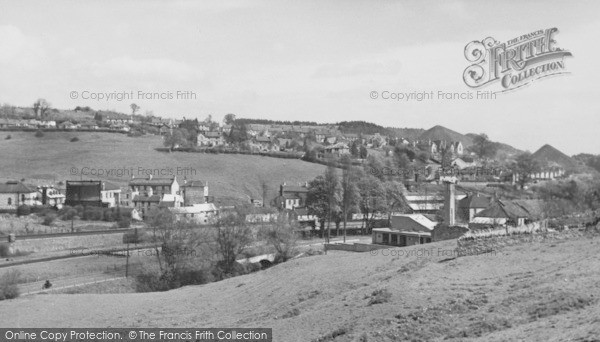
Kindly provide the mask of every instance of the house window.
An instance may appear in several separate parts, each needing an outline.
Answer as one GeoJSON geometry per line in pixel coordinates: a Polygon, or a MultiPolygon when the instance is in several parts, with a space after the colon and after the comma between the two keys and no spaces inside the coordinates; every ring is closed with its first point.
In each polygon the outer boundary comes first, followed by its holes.
{"type": "Polygon", "coordinates": [[[23,194],[22,193],[21,198],[22,202],[25,202],[25,195],[23,194]]]}
{"type": "Polygon", "coordinates": [[[8,205],[12,205],[12,198],[8,198],[8,205]]]}

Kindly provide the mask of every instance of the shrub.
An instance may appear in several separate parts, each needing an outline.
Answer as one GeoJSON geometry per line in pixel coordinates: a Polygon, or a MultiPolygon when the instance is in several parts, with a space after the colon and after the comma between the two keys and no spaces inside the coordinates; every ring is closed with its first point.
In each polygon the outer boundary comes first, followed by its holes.
{"type": "Polygon", "coordinates": [[[44,216],[43,223],[41,224],[48,226],[49,226],[53,223],[57,216],[55,213],[49,213],[44,216]]]}
{"type": "Polygon", "coordinates": [[[131,220],[128,218],[122,217],[118,222],[117,224],[118,228],[129,228],[131,224],[131,220]]]}
{"type": "Polygon", "coordinates": [[[30,206],[23,204],[24,205],[20,205],[17,209],[17,216],[26,216],[30,214],[31,213],[31,209],[30,206]]]}
{"type": "Polygon", "coordinates": [[[12,138],[11,135],[7,135],[5,138],[5,140],[10,140],[12,138]]]}
{"type": "Polygon", "coordinates": [[[30,213],[35,213],[39,215],[37,216],[44,216],[48,213],[51,212],[55,212],[55,210],[52,206],[46,205],[36,205],[34,206],[30,206],[30,213]]]}
{"type": "Polygon", "coordinates": [[[79,140],[79,138],[78,137],[74,137],[70,139],[70,142],[78,142],[79,140]]]}
{"type": "Polygon", "coordinates": [[[145,242],[150,240],[149,234],[144,231],[140,232],[137,228],[132,231],[128,232],[123,235],[123,243],[131,243],[136,244],[145,242]]]}
{"type": "Polygon", "coordinates": [[[43,131],[39,130],[37,130],[35,134],[35,137],[40,138],[44,136],[44,135],[43,131]]]}
{"type": "Polygon", "coordinates": [[[180,286],[193,285],[199,285],[208,283],[213,280],[211,273],[207,270],[203,269],[191,269],[187,270],[182,270],[178,276],[180,286]]]}
{"type": "Polygon", "coordinates": [[[380,304],[389,302],[391,298],[392,294],[386,289],[379,289],[374,291],[373,291],[370,297],[371,297],[369,301],[368,305],[380,304]]]}
{"type": "Polygon", "coordinates": [[[89,206],[91,207],[86,207],[83,212],[83,219],[86,220],[91,220],[98,221],[103,219],[103,209],[99,207],[95,207],[89,206]]]}
{"type": "Polygon", "coordinates": [[[77,210],[69,206],[65,206],[58,211],[58,214],[62,220],[70,220],[74,218],[78,214],[77,210]]]}
{"type": "Polygon", "coordinates": [[[167,291],[171,289],[168,282],[165,278],[162,277],[158,274],[150,272],[144,272],[135,276],[135,287],[137,292],[146,292],[167,291]]]}
{"type": "Polygon", "coordinates": [[[10,270],[4,274],[4,275],[0,280],[0,300],[11,299],[17,298],[20,294],[17,284],[19,283],[20,277],[20,272],[17,270],[10,270]]]}
{"type": "Polygon", "coordinates": [[[84,211],[84,207],[81,205],[77,205],[73,207],[77,212],[77,216],[81,217],[85,216],[83,215],[84,211]]]}
{"type": "Polygon", "coordinates": [[[9,245],[8,243],[0,243],[0,257],[6,257],[10,256],[9,245]]]}
{"type": "Polygon", "coordinates": [[[114,212],[110,209],[106,209],[108,210],[104,210],[103,215],[103,220],[106,221],[110,222],[115,220],[116,216],[114,212]]]}

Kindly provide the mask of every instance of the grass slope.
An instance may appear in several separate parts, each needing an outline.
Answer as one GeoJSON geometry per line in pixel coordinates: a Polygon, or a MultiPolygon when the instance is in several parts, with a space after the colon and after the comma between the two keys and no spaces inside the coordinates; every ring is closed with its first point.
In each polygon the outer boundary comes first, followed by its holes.
{"type": "Polygon", "coordinates": [[[191,286],[164,293],[92,295],[39,295],[0,303],[1,326],[10,327],[273,327],[275,341],[441,341],[499,341],[516,340],[539,341],[587,340],[600,335],[600,307],[597,300],[600,295],[600,257],[597,253],[600,241],[591,239],[568,240],[508,247],[495,255],[480,255],[448,260],[456,241],[450,241],[394,250],[404,252],[399,256],[364,253],[331,252],[327,255],[299,259],[256,273],[202,286],[191,286]],[[429,256],[422,248],[432,248],[429,256]]]}
{"type": "MultiPolygon", "coordinates": [[[[71,167],[80,170],[85,167],[99,169],[133,169],[133,174],[137,177],[143,177],[143,172],[138,175],[138,168],[156,170],[171,169],[176,173],[178,168],[192,168],[196,173],[188,173],[187,178],[207,181],[209,186],[209,194],[222,199],[232,198],[248,200],[248,196],[260,199],[262,193],[259,178],[267,180],[270,190],[269,199],[273,198],[281,182],[293,183],[309,181],[324,171],[324,166],[293,159],[287,159],[242,155],[221,155],[194,153],[161,153],[154,149],[163,145],[159,136],[147,136],[135,138],[120,134],[81,132],[46,132],[42,138],[35,138],[33,132],[5,132],[13,138],[7,140],[0,136],[0,180],[25,178],[28,183],[39,183],[80,179],[80,175],[71,175],[71,167]],[[79,137],[79,142],[69,142],[74,137],[79,137]]],[[[126,174],[120,177],[115,175],[102,177],[83,176],[83,179],[98,179],[109,180],[124,186],[130,179],[132,174],[126,174]]],[[[179,180],[183,180],[183,173],[177,176],[179,180]]]]}

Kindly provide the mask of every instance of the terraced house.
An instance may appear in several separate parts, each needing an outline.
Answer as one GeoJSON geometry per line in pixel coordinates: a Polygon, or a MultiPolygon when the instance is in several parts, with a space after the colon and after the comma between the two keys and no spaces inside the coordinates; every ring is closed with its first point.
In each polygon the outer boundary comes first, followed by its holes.
{"type": "Polygon", "coordinates": [[[176,177],[168,178],[153,178],[151,174],[148,178],[133,178],[129,183],[129,190],[127,195],[133,200],[131,202],[142,216],[149,212],[153,208],[159,205],[170,207],[179,207],[184,203],[183,198],[180,194],[180,186],[176,177]]]}

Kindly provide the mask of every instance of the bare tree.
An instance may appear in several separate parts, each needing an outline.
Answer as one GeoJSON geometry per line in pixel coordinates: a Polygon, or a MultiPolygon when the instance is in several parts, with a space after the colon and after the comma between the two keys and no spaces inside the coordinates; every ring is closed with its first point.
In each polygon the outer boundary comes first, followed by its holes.
{"type": "Polygon", "coordinates": [[[36,118],[44,118],[47,114],[47,112],[50,107],[50,103],[48,102],[44,99],[41,98],[34,102],[33,107],[36,118]]]}
{"type": "Polygon", "coordinates": [[[275,262],[284,262],[295,256],[297,252],[297,240],[298,238],[295,230],[299,228],[297,221],[290,221],[286,215],[279,215],[276,220],[269,225],[263,228],[261,235],[266,241],[270,245],[275,249],[275,262]]]}
{"type": "Polygon", "coordinates": [[[216,226],[216,245],[215,243],[216,253],[220,259],[217,266],[225,277],[235,274],[236,259],[241,255],[244,250],[253,240],[253,233],[246,221],[246,214],[242,208],[236,208],[236,211],[222,215],[218,220],[216,226]]]}
{"type": "Polygon", "coordinates": [[[135,115],[136,113],[141,107],[134,103],[133,102],[130,106],[130,107],[132,111],[132,115],[135,115]]]}
{"type": "Polygon", "coordinates": [[[531,180],[534,173],[540,172],[542,166],[540,162],[531,155],[528,151],[517,156],[516,160],[512,167],[513,171],[518,177],[517,181],[521,189],[524,189],[525,185],[531,180]]]}
{"type": "Polygon", "coordinates": [[[154,253],[157,259],[162,278],[172,284],[177,283],[180,276],[187,270],[197,267],[198,254],[201,253],[200,247],[207,241],[204,230],[193,229],[195,227],[193,223],[182,220],[176,220],[171,211],[166,208],[157,208],[149,212],[146,220],[148,224],[152,229],[154,244],[154,253]]]}
{"type": "Polygon", "coordinates": [[[341,201],[343,224],[343,240],[346,241],[347,222],[348,214],[355,209],[358,209],[358,203],[360,199],[359,191],[357,186],[358,178],[358,170],[353,167],[349,156],[345,154],[342,158],[342,163],[344,168],[341,181],[342,201],[341,201]]]}
{"type": "Polygon", "coordinates": [[[264,177],[260,176],[259,175],[258,179],[260,187],[262,199],[262,206],[265,207],[267,202],[267,198],[269,189],[269,184],[267,180],[264,177]]]}
{"type": "Polygon", "coordinates": [[[398,210],[405,211],[408,207],[405,201],[403,193],[403,187],[401,183],[394,181],[389,181],[382,184],[385,191],[385,204],[388,214],[388,225],[392,224],[391,223],[391,216],[393,212],[398,210]]]}
{"type": "Polygon", "coordinates": [[[330,227],[332,219],[334,219],[334,215],[340,212],[341,192],[340,184],[338,175],[337,170],[331,163],[327,168],[324,175],[325,183],[325,189],[328,202],[327,229],[327,242],[329,243],[331,234],[330,227]]]}

